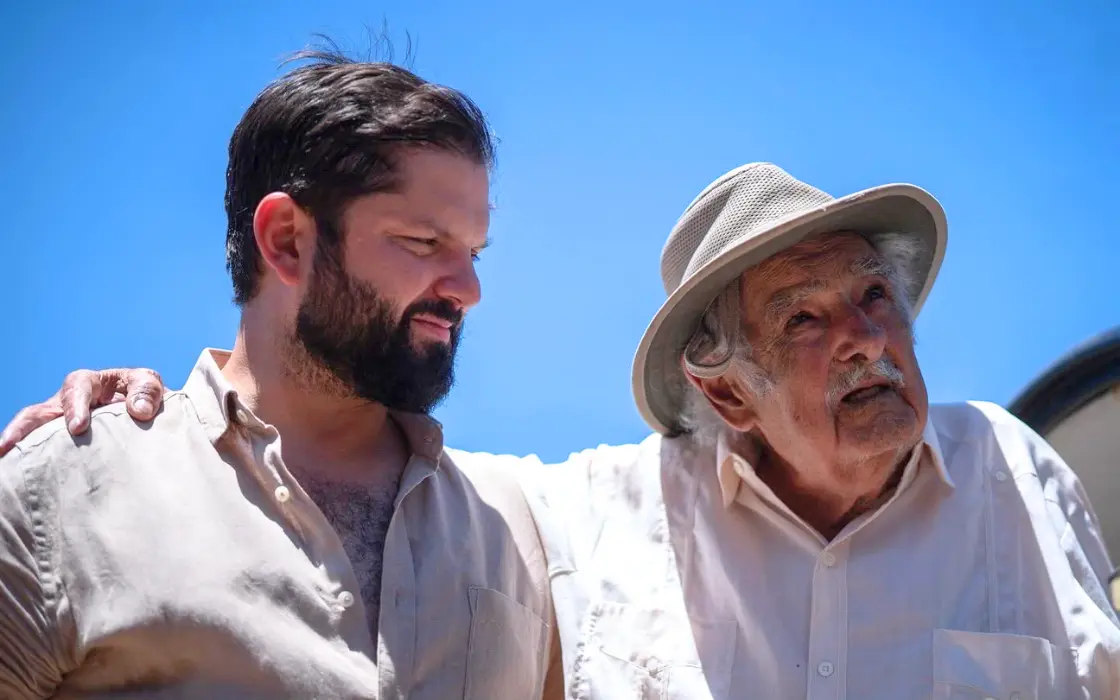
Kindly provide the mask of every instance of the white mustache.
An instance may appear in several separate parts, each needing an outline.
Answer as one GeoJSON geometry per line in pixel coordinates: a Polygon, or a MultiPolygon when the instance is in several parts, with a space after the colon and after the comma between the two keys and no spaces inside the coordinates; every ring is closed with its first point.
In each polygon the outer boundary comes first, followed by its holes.
{"type": "Polygon", "coordinates": [[[869,377],[884,377],[895,390],[900,389],[905,385],[903,373],[889,358],[883,357],[872,363],[862,364],[837,375],[830,380],[827,394],[829,406],[836,406],[841,399],[869,377]]]}

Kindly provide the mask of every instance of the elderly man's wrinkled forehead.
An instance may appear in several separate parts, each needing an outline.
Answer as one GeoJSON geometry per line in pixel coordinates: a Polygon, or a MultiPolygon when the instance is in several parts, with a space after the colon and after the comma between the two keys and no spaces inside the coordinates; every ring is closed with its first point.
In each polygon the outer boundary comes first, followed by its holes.
{"type": "Polygon", "coordinates": [[[742,297],[750,309],[761,312],[767,317],[780,316],[783,312],[809,295],[827,288],[843,277],[890,276],[890,266],[863,235],[847,231],[821,234],[805,240],[767,259],[744,272],[741,278],[742,297]]]}

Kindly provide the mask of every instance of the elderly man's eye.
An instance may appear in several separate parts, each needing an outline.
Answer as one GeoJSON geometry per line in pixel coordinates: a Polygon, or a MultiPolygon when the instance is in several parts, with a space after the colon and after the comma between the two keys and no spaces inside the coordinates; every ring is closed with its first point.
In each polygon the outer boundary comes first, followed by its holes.
{"type": "Polygon", "coordinates": [[[794,328],[814,319],[813,316],[807,312],[799,312],[792,316],[787,323],[787,328],[794,328]]]}
{"type": "Polygon", "coordinates": [[[865,293],[865,299],[869,301],[874,301],[879,299],[883,299],[887,297],[887,291],[884,285],[880,284],[875,284],[868,288],[865,293]]]}

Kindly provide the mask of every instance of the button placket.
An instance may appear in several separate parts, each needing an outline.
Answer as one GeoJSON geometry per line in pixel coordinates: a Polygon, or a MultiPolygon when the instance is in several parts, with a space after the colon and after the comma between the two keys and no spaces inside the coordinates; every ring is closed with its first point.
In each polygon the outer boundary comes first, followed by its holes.
{"type": "Polygon", "coordinates": [[[843,684],[842,674],[838,673],[841,664],[845,663],[844,635],[847,625],[846,559],[848,544],[846,540],[830,543],[818,556],[813,575],[808,658],[810,671],[807,681],[807,697],[835,697],[838,683],[843,684]]]}
{"type": "MultiPolygon", "coordinates": [[[[340,538],[316,504],[308,498],[297,494],[298,483],[285,466],[276,442],[272,442],[264,447],[262,458],[265,466],[261,477],[271,481],[272,497],[277,506],[277,513],[287,525],[296,531],[302,548],[313,560],[321,562],[328,579],[320,584],[320,593],[324,601],[340,618],[349,617],[359,611],[358,601],[354,593],[358,588],[358,583],[340,538]]],[[[365,623],[354,625],[355,629],[366,630],[365,623]]]]}

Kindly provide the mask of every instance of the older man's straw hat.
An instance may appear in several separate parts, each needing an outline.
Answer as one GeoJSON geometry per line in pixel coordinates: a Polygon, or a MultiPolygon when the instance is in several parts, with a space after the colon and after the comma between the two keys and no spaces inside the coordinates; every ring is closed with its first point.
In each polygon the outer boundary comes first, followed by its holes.
{"type": "Polygon", "coordinates": [[[668,298],[649,325],[637,350],[633,367],[633,390],[640,413],[653,430],[668,434],[677,431],[685,387],[680,356],[706,308],[722,290],[748,268],[812,235],[833,231],[911,234],[921,241],[924,251],[914,266],[920,288],[909,290],[915,314],[924,302],[942,262],[947,239],[947,225],[943,208],[927,191],[909,184],[886,184],[837,199],[794,178],[779,167],[768,163],[752,163],[731,171],[713,182],[689,205],[669,235],[661,256],[661,274],[668,298]]]}

